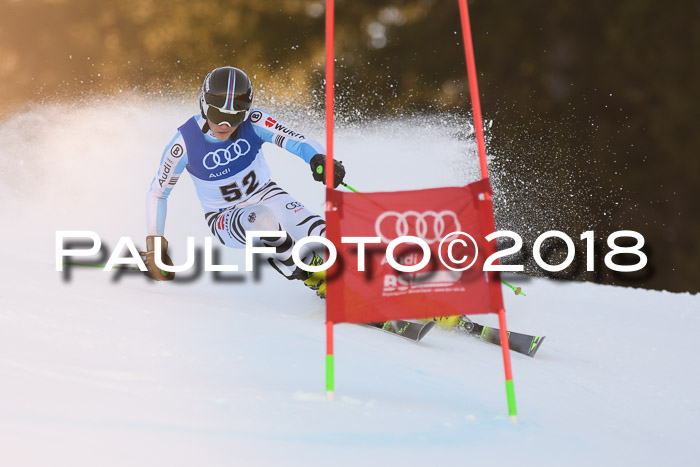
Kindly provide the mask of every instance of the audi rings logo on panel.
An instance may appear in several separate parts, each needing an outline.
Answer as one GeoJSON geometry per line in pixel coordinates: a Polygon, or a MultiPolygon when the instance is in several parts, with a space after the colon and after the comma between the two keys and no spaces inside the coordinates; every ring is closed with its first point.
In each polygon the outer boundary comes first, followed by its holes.
{"type": "Polygon", "coordinates": [[[204,157],[202,162],[205,168],[212,170],[218,167],[226,165],[242,156],[246,155],[251,149],[250,143],[244,139],[240,139],[231,143],[226,149],[222,148],[212,152],[207,153],[204,157]]]}
{"type": "Polygon", "coordinates": [[[455,212],[448,210],[444,210],[439,212],[433,211],[418,212],[416,211],[408,211],[401,213],[393,211],[387,211],[381,214],[375,222],[375,231],[377,236],[380,237],[383,243],[389,243],[394,239],[403,236],[410,235],[418,237],[430,244],[440,241],[444,235],[452,232],[461,230],[461,226],[455,212]],[[451,219],[452,224],[448,223],[451,219]]]}

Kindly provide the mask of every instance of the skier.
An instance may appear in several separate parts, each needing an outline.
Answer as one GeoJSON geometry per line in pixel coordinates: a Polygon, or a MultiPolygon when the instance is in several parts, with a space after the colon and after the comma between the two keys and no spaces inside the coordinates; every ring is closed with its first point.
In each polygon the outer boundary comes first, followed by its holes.
{"type": "MultiPolygon", "coordinates": [[[[166,273],[155,266],[155,238],[161,237],[160,255],[165,264],[173,264],[167,254],[168,243],[164,236],[168,197],[183,171],[187,169],[191,176],[207,222],[213,235],[230,248],[245,248],[246,230],[286,231],[287,237],[270,237],[260,239],[260,245],[276,247],[276,253],[267,261],[279,272],[289,279],[300,279],[320,296],[325,297],[325,273],[308,273],[294,265],[291,254],[294,243],[305,236],[325,235],[325,223],[322,218],[305,207],[273,181],[262,151],[263,142],[273,143],[299,157],[310,165],[313,178],[325,184],[325,151],[321,144],[292,129],[261,109],[252,108],[254,92],[253,86],[247,74],[237,68],[226,66],[211,71],[204,80],[199,99],[201,115],[195,115],[178,128],[178,132],[164,150],[158,171],[150,186],[146,201],[147,244],[146,261],[149,276],[156,280],[172,280],[174,272],[166,273]]],[[[308,248],[300,256],[305,263],[314,266],[323,264],[323,257],[308,248]]],[[[345,170],[340,161],[334,161],[334,188],[343,181],[345,170]]]]}

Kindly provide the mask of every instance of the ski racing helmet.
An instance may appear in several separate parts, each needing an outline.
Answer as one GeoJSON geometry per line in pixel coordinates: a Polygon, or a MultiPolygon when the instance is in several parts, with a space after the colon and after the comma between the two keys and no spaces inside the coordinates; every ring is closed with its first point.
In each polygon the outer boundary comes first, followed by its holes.
{"type": "Polygon", "coordinates": [[[200,109],[203,117],[218,125],[223,123],[234,127],[245,121],[248,117],[253,100],[253,87],[251,81],[245,72],[235,67],[226,66],[218,68],[210,72],[204,80],[200,95],[200,109]]]}

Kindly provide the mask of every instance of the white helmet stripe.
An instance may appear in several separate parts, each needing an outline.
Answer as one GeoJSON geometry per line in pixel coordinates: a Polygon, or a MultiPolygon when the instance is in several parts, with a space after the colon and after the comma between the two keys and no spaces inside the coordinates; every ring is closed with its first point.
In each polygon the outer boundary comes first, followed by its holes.
{"type": "Polygon", "coordinates": [[[232,69],[229,73],[228,86],[226,100],[224,107],[225,110],[233,110],[233,104],[235,88],[235,73],[232,69]]]}

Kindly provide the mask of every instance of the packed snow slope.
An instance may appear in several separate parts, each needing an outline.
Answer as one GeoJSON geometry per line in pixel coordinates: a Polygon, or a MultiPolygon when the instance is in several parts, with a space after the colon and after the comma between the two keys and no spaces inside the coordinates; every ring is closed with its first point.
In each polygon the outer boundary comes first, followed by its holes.
{"type": "MultiPolygon", "coordinates": [[[[697,462],[700,455],[700,373],[694,340],[700,332],[700,296],[518,277],[509,278],[526,290],[526,298],[504,291],[510,329],[547,337],[536,358],[511,355],[521,424],[515,426],[508,420],[500,348],[469,337],[435,329],[419,345],[361,325],[336,325],[336,402],[324,400],[324,304],[300,284],[289,282],[266,268],[257,279],[246,273],[222,275],[228,280],[215,280],[210,273],[189,274],[190,280],[156,284],[137,273],[119,274],[88,268],[72,268],[69,277],[55,271],[55,231],[92,229],[110,249],[121,236],[129,236],[144,247],[144,195],[175,127],[196,111],[194,102],[142,102],[134,97],[75,107],[45,104],[0,123],[0,185],[2,229],[0,316],[0,466],[228,466],[489,465],[679,465],[697,462]]],[[[336,152],[347,168],[349,184],[366,191],[464,184],[479,177],[471,140],[456,138],[458,121],[415,122],[408,120],[339,129],[336,152]]],[[[183,176],[171,196],[166,231],[176,263],[183,261],[186,236],[195,236],[200,246],[208,232],[189,177],[183,176]]],[[[314,210],[322,212],[323,190],[300,160],[270,146],[266,155],[276,181],[314,210]]],[[[324,141],[322,124],[282,106],[270,110],[293,127],[324,141]]],[[[221,262],[243,265],[242,252],[221,249],[221,262]]],[[[495,325],[495,316],[476,316],[475,321],[495,325]]]]}

